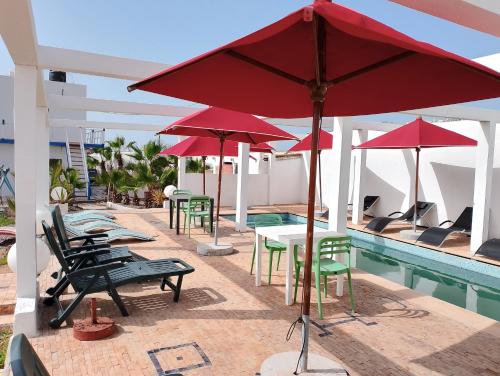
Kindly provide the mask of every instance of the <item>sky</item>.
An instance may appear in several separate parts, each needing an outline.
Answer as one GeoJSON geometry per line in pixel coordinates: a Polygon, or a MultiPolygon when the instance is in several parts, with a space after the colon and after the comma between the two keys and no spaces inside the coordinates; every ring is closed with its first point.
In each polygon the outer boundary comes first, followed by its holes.
{"type": "MultiPolygon", "coordinates": [[[[178,63],[250,33],[275,21],[303,6],[309,4],[311,0],[253,0],[249,1],[219,0],[144,0],[140,1],[106,0],[32,0],[33,10],[39,44],[171,64],[178,63]]],[[[500,39],[492,36],[463,27],[404,7],[385,0],[336,0],[336,2],[363,13],[419,40],[431,43],[450,51],[469,58],[474,58],[500,52],[500,39]]],[[[164,104],[181,104],[196,107],[196,104],[162,96],[138,91],[129,94],[126,89],[129,82],[115,79],[101,78],[77,74],[68,74],[68,81],[87,85],[87,93],[89,97],[164,104]]],[[[138,122],[150,122],[167,125],[173,119],[97,113],[88,113],[87,120],[138,122]]],[[[0,74],[7,76],[14,66],[2,41],[0,39],[0,74]]],[[[126,138],[143,143],[154,136],[145,132],[125,132],[126,138]]],[[[500,108],[500,101],[490,101],[480,104],[487,107],[500,108]]],[[[294,133],[304,132],[304,129],[286,129],[294,133]]],[[[108,131],[108,138],[122,132],[108,131]]]]}

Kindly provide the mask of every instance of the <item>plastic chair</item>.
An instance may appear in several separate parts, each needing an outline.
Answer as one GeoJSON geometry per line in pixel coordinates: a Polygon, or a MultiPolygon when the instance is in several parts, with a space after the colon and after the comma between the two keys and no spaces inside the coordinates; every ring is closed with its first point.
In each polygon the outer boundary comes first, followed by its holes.
{"type": "MultiPolygon", "coordinates": [[[[313,256],[313,261],[312,270],[315,275],[315,282],[317,295],[319,318],[323,320],[323,312],[321,300],[321,286],[320,277],[324,276],[324,292],[327,297],[327,277],[333,275],[347,274],[351,307],[353,314],[356,308],[353,293],[350,266],[351,237],[336,237],[334,238],[325,238],[319,241],[316,252],[313,256]],[[340,263],[333,259],[333,255],[347,253],[347,265],[340,263]]],[[[295,281],[294,302],[296,301],[300,272],[304,265],[304,261],[298,259],[298,251],[296,247],[294,250],[295,268],[295,281]]]]}
{"type": "Polygon", "coordinates": [[[190,238],[191,220],[192,219],[194,220],[194,224],[196,224],[196,218],[200,218],[201,224],[205,232],[204,220],[209,218],[210,214],[210,209],[211,201],[209,196],[191,196],[188,201],[186,206],[181,209],[184,211],[184,233],[186,229],[186,221],[188,225],[188,238],[190,238]]]}
{"type": "MultiPolygon", "coordinates": [[[[269,240],[265,237],[264,244],[265,248],[269,251],[269,263],[268,284],[271,284],[272,271],[272,267],[273,263],[274,253],[278,253],[278,259],[277,266],[276,270],[278,270],[281,256],[281,253],[287,250],[286,245],[280,242],[269,240]]],[[[262,214],[255,217],[255,227],[276,226],[283,225],[283,221],[282,217],[278,214],[262,214]]],[[[256,250],[256,244],[254,243],[250,274],[252,274],[254,265],[256,250]]]]}

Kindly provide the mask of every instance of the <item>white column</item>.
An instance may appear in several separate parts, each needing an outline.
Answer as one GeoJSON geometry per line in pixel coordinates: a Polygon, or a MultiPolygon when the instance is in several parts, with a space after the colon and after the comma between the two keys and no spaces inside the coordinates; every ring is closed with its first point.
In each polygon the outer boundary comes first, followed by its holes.
{"type": "Polygon", "coordinates": [[[37,229],[37,234],[42,234],[41,221],[45,219],[50,225],[51,221],[49,207],[49,200],[50,178],[49,170],[50,148],[50,130],[47,119],[48,111],[47,107],[38,107],[36,117],[37,115],[36,135],[37,143],[36,148],[37,157],[36,170],[36,211],[37,219],[36,223],[37,229]]]}
{"type": "Polygon", "coordinates": [[[478,144],[476,148],[476,161],[474,187],[474,195],[473,216],[471,233],[470,252],[473,256],[482,243],[488,239],[489,222],[491,198],[493,167],[493,163],[495,140],[496,123],[492,122],[481,122],[480,125],[477,138],[478,144]]]}
{"type": "MultiPolygon", "coordinates": [[[[355,152],[354,179],[353,199],[352,212],[352,224],[362,224],[363,220],[364,210],[363,212],[364,204],[364,194],[365,196],[364,184],[366,165],[366,149],[357,149],[355,152]]],[[[368,132],[365,130],[358,130],[359,142],[360,144],[367,141],[368,132]]]]}
{"type": "MultiPolygon", "coordinates": [[[[332,172],[332,182],[329,194],[329,229],[338,232],[345,232],[347,227],[347,217],[349,189],[350,167],[352,144],[352,125],[349,118],[334,118],[333,154],[331,166],[328,167],[332,172]]],[[[343,292],[343,275],[337,277],[337,296],[342,296],[343,292]]],[[[344,262],[343,257],[338,257],[339,262],[344,262]]]]}
{"type": "Polygon", "coordinates": [[[274,205],[275,200],[274,195],[274,181],[273,177],[276,175],[272,172],[276,167],[276,159],[274,153],[270,154],[269,153],[268,166],[268,205],[274,205]]]}
{"type": "Polygon", "coordinates": [[[245,231],[247,226],[247,215],[248,193],[248,184],[249,162],[249,155],[250,145],[246,143],[238,143],[238,167],[237,184],[236,207],[236,218],[235,227],[236,231],[245,231]]]}
{"type": "Polygon", "coordinates": [[[17,297],[14,318],[14,333],[22,332],[30,336],[37,335],[37,283],[36,266],[37,262],[36,255],[36,175],[36,169],[38,157],[37,152],[37,111],[36,107],[37,75],[37,68],[30,66],[15,65],[14,94],[14,123],[15,127],[14,136],[15,141],[14,150],[16,211],[16,245],[17,249],[16,256],[17,267],[16,280],[17,285],[16,292],[17,297]]]}

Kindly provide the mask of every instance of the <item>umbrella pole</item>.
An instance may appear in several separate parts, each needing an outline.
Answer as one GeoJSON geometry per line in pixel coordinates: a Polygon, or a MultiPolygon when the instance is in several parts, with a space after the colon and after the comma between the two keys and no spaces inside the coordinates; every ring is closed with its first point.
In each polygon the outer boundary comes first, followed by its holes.
{"type": "Polygon", "coordinates": [[[416,147],[416,169],[415,178],[414,199],[414,206],[413,227],[413,232],[416,232],[417,210],[418,195],[419,181],[419,166],[420,152],[420,148],[416,147]]]}
{"type": "Polygon", "coordinates": [[[217,200],[216,217],[216,221],[214,239],[214,245],[217,246],[218,244],[218,239],[219,217],[220,208],[221,192],[221,181],[222,177],[223,155],[223,149],[225,138],[224,136],[221,136],[220,139],[219,167],[218,176],[218,187],[217,200]]]}
{"type": "Polygon", "coordinates": [[[321,214],[323,212],[322,197],[322,176],[321,157],[321,150],[318,150],[318,158],[319,182],[319,196],[320,206],[320,210],[321,214]]]}
{"type": "Polygon", "coordinates": [[[206,195],[206,158],[207,158],[206,156],[202,156],[202,160],[203,178],[203,195],[206,195]]]}

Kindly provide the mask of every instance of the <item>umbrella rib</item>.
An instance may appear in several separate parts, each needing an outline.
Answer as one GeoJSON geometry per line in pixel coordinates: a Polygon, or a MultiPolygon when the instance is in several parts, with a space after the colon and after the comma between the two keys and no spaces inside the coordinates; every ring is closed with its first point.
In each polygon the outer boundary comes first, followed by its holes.
{"type": "Polygon", "coordinates": [[[405,51],[405,52],[390,57],[381,61],[371,64],[367,66],[346,74],[326,82],[330,86],[344,82],[350,79],[355,78],[361,75],[372,71],[378,69],[387,65],[392,64],[407,58],[416,54],[416,52],[412,51],[405,51]]]}
{"type": "Polygon", "coordinates": [[[308,81],[288,73],[276,68],[254,59],[247,56],[239,53],[233,50],[226,50],[226,54],[240,60],[255,66],[286,79],[293,82],[297,83],[301,85],[307,85],[308,81]]]}

